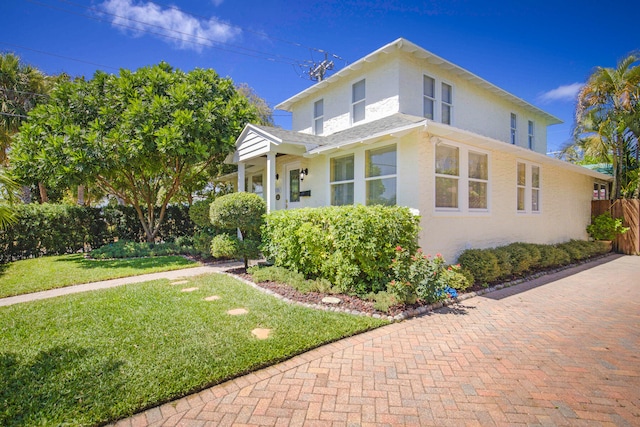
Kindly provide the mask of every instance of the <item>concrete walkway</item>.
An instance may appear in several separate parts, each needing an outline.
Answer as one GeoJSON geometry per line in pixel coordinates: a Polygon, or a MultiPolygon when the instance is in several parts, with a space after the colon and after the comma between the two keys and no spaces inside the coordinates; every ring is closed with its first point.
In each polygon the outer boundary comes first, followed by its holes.
{"type": "Polygon", "coordinates": [[[83,284],[15,296],[12,297],[0,298],[0,306],[6,306],[25,302],[38,300],[76,293],[116,287],[127,284],[138,283],[155,280],[162,279],[176,280],[182,278],[225,271],[228,269],[243,266],[244,264],[240,262],[227,263],[214,265],[207,265],[170,271],[146,274],[83,284]]]}
{"type": "Polygon", "coordinates": [[[400,425],[475,426],[559,425],[576,426],[640,426],[640,257],[613,256],[589,265],[474,298],[421,317],[395,324],[324,346],[271,367],[238,378],[112,424],[118,427],[149,426],[305,425],[330,426],[400,425]]]}

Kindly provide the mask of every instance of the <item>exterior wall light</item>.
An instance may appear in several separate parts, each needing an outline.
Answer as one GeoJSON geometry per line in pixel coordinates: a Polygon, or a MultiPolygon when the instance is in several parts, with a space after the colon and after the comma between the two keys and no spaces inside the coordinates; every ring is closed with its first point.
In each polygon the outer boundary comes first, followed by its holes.
{"type": "Polygon", "coordinates": [[[300,170],[300,180],[303,181],[305,176],[307,176],[309,172],[308,173],[308,168],[305,168],[300,170]]]}

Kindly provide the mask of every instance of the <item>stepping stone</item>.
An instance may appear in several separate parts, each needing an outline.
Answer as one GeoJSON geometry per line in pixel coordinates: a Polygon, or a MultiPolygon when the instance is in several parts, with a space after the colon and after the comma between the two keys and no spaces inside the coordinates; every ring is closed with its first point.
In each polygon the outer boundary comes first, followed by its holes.
{"type": "Polygon", "coordinates": [[[239,309],[234,309],[227,311],[227,314],[235,316],[236,315],[242,315],[248,313],[248,310],[247,310],[243,308],[237,308],[239,309]]]}
{"type": "Polygon", "coordinates": [[[324,297],[322,300],[323,303],[330,304],[339,304],[342,302],[339,298],[333,297],[324,297]]]}
{"type": "Polygon", "coordinates": [[[215,295],[207,297],[206,296],[205,301],[215,301],[220,299],[222,297],[215,295]]]}
{"type": "Polygon", "coordinates": [[[190,283],[186,280],[183,280],[179,281],[171,282],[172,285],[180,285],[190,283]]]}
{"type": "Polygon", "coordinates": [[[262,340],[269,338],[269,335],[271,331],[270,329],[257,328],[251,331],[251,332],[257,339],[262,340]]]}
{"type": "Polygon", "coordinates": [[[191,287],[193,288],[184,288],[180,291],[185,292],[192,292],[199,289],[200,288],[195,287],[191,287]]]}

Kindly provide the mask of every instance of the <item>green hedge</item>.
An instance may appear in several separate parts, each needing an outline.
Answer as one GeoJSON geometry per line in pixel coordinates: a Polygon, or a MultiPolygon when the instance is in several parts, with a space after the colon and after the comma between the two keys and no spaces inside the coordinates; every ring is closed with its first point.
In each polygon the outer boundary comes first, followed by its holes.
{"type": "Polygon", "coordinates": [[[571,240],[571,241],[555,245],[549,245],[522,243],[515,243],[505,246],[487,249],[472,249],[466,250],[459,256],[458,261],[466,273],[473,277],[475,284],[484,285],[517,277],[521,277],[534,271],[562,266],[574,262],[579,261],[608,252],[609,248],[598,241],[592,242],[587,241],[571,240]]]}
{"type": "Polygon", "coordinates": [[[266,215],[262,233],[264,255],[277,266],[284,267],[303,274],[306,278],[313,279],[320,278],[328,280],[341,292],[362,295],[385,290],[391,274],[390,267],[397,245],[413,252],[418,248],[419,217],[412,214],[407,207],[365,206],[350,206],[311,208],[272,212],[266,215]]]}
{"type": "MultiPolygon", "coordinates": [[[[116,239],[121,240],[144,241],[144,232],[133,207],[122,206],[99,208],[94,208],[61,204],[26,204],[16,206],[18,221],[6,229],[0,231],[0,263],[36,257],[72,253],[84,250],[87,246],[97,248],[116,239]]],[[[194,226],[188,215],[188,208],[180,206],[169,206],[158,235],[159,239],[169,241],[181,236],[194,234],[194,226]]]]}

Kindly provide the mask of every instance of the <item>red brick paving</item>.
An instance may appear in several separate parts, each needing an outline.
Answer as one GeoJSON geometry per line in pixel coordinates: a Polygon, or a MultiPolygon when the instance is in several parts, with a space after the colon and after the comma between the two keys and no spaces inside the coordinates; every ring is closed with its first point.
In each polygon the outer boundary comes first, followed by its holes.
{"type": "Polygon", "coordinates": [[[382,425],[495,426],[539,425],[594,426],[639,426],[640,419],[640,257],[611,257],[601,264],[569,276],[563,273],[470,299],[455,306],[330,344],[276,365],[117,422],[114,426],[290,426],[378,426],[382,425]]]}

